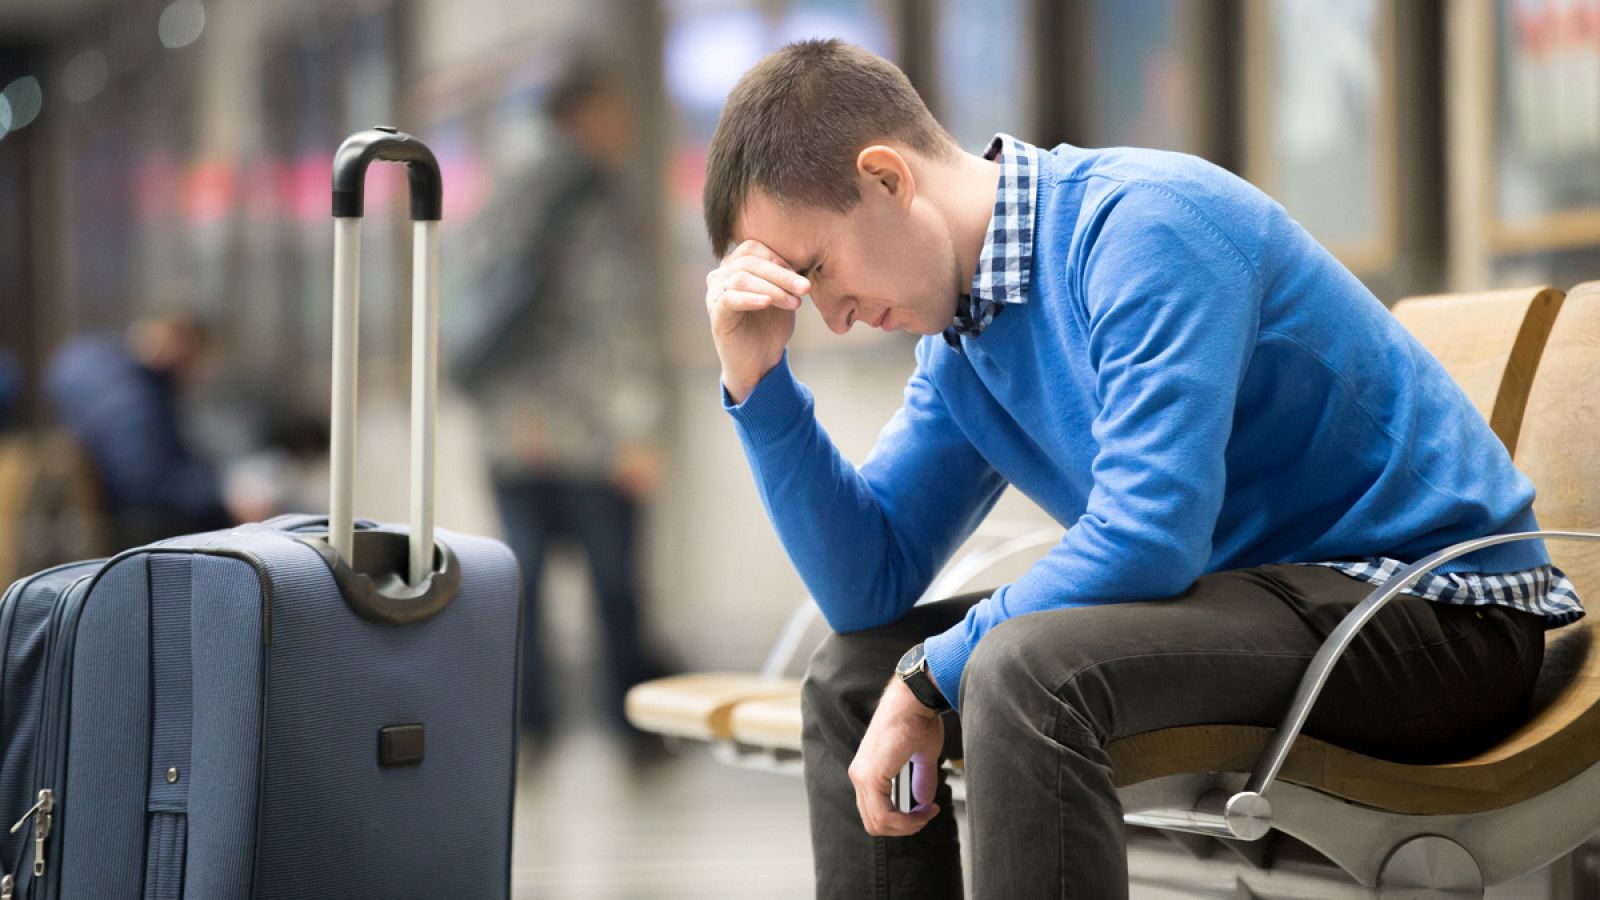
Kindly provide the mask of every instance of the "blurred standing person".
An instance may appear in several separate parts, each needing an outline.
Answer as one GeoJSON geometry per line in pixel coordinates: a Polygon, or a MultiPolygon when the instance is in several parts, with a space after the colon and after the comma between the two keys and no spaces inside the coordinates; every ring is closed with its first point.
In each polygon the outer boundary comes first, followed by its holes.
{"type": "Polygon", "coordinates": [[[473,325],[454,346],[454,372],[478,408],[496,499],[507,539],[523,568],[526,598],[521,719],[525,735],[537,740],[549,734],[554,723],[541,612],[540,578],[547,548],[553,540],[574,539],[586,551],[605,644],[607,721],[637,755],[648,750],[651,740],[629,727],[623,715],[624,694],[632,685],[661,673],[641,641],[638,530],[641,503],[657,488],[662,468],[658,437],[664,403],[661,322],[647,264],[652,244],[624,178],[624,167],[636,147],[631,107],[621,73],[586,60],[572,65],[554,84],[545,103],[552,139],[525,177],[496,192],[501,199],[484,219],[493,249],[474,284],[473,325]]]}
{"type": "Polygon", "coordinates": [[[188,313],[136,320],[123,338],[113,334],[87,335],[69,339],[56,353],[47,367],[46,380],[51,407],[61,424],[78,440],[94,466],[112,523],[114,547],[121,549],[180,534],[218,529],[232,525],[217,470],[191,450],[182,429],[181,399],[184,392],[197,384],[205,369],[210,333],[201,321],[188,313]]]}

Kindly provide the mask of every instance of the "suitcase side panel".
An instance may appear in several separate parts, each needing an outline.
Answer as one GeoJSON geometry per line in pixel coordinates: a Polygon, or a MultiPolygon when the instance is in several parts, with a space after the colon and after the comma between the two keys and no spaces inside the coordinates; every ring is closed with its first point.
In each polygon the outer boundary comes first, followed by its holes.
{"type": "Polygon", "coordinates": [[[274,578],[273,641],[270,651],[265,778],[259,844],[257,896],[268,899],[331,896],[496,898],[508,893],[515,712],[516,631],[520,584],[514,558],[496,541],[440,533],[458,557],[463,579],[458,597],[433,620],[405,627],[375,624],[358,617],[346,606],[324,564],[300,582],[274,578]],[[380,728],[414,722],[424,726],[424,756],[419,765],[380,765],[380,728]]]}
{"type": "Polygon", "coordinates": [[[71,707],[66,726],[66,767],[53,779],[57,800],[46,881],[60,887],[58,896],[67,900],[135,895],[143,881],[150,726],[149,607],[150,599],[148,558],[143,554],[123,557],[110,564],[97,579],[84,602],[75,640],[57,646],[71,648],[71,707]]]}
{"type": "Polygon", "coordinates": [[[123,557],[96,583],[85,605],[75,645],[66,772],[57,777],[60,898],[138,897],[141,885],[158,897],[182,887],[187,896],[244,899],[250,895],[260,766],[263,588],[257,569],[244,559],[175,550],[160,550],[123,557]]]}

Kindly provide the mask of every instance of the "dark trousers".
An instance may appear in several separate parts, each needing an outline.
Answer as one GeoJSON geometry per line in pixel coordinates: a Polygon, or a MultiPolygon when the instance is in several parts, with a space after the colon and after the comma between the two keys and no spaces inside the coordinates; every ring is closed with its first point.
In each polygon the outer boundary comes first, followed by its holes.
{"type": "Polygon", "coordinates": [[[521,721],[524,730],[536,734],[547,733],[553,720],[544,634],[540,624],[542,571],[548,545],[555,540],[573,540],[583,547],[588,561],[605,647],[607,721],[620,730],[629,731],[622,710],[626,691],[635,684],[657,674],[642,645],[638,614],[639,594],[636,564],[637,504],[607,481],[538,476],[496,480],[494,491],[509,546],[519,561],[524,577],[524,603],[521,721]]]}
{"type": "MultiPolygon", "coordinates": [[[[963,675],[959,716],[946,715],[946,756],[964,756],[975,895],[983,900],[1062,898],[1112,899],[1129,895],[1123,823],[1105,745],[1117,738],[1181,725],[1221,723],[1275,726],[1288,708],[1296,685],[1319,645],[1372,586],[1325,567],[1273,565],[1204,576],[1179,598],[1035,613],[1006,621],[982,638],[963,675]]],[[[1433,761],[1470,755],[1511,729],[1527,701],[1543,656],[1543,619],[1501,607],[1456,607],[1402,595],[1367,624],[1333,673],[1307,724],[1306,733],[1364,753],[1402,761],[1433,761]]],[[[813,657],[803,692],[803,747],[818,897],[938,900],[962,896],[961,866],[953,804],[941,774],[938,817],[912,838],[873,838],[863,831],[847,769],[899,656],[914,643],[953,626],[983,593],[918,607],[900,621],[878,629],[829,637],[813,657]]]]}

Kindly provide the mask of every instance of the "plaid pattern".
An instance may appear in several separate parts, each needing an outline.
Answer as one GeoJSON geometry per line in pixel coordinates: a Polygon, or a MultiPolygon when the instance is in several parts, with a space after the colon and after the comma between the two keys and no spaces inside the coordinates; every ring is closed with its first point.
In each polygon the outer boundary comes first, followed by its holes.
{"type": "Polygon", "coordinates": [[[1001,171],[994,209],[969,293],[959,297],[954,324],[943,333],[948,345],[960,350],[960,337],[978,337],[1000,312],[1005,303],[1026,303],[1032,262],[1035,215],[1035,173],[1037,169],[1037,148],[1001,132],[993,138],[984,154],[985,159],[1001,161],[1001,171]]]}
{"type": "MultiPolygon", "coordinates": [[[[1431,572],[1402,592],[1435,602],[1467,606],[1499,605],[1546,617],[1552,627],[1576,621],[1585,615],[1573,585],[1560,569],[1547,565],[1519,572],[1492,574],[1431,572]]],[[[1333,568],[1353,577],[1381,586],[1406,566],[1404,562],[1390,558],[1372,558],[1363,560],[1305,563],[1333,568]]]]}

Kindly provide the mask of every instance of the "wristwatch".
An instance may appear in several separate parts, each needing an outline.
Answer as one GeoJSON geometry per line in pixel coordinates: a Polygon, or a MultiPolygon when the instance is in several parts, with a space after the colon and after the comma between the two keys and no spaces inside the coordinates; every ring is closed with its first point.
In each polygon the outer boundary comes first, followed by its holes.
{"type": "Polygon", "coordinates": [[[951,705],[938,687],[928,666],[924,645],[919,643],[905,653],[896,666],[896,673],[918,701],[935,712],[943,712],[950,709],[951,705]]]}

